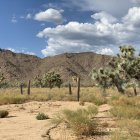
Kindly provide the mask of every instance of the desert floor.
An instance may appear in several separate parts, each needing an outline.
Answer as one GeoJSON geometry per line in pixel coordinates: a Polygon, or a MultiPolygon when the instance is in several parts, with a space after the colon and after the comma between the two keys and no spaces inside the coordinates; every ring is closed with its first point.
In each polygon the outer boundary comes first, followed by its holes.
{"type": "MultiPolygon", "coordinates": [[[[0,106],[0,110],[8,110],[9,114],[8,118],[6,118],[0,119],[0,140],[46,140],[50,138],[48,137],[50,136],[52,140],[76,140],[78,139],[69,128],[68,130],[64,124],[59,125],[55,128],[53,128],[54,124],[52,122],[52,118],[54,118],[56,114],[61,113],[62,110],[67,109],[75,110],[79,108],[85,108],[90,105],[92,104],[87,102],[84,106],[80,106],[78,102],[54,101],[43,102],[39,102],[33,101],[34,102],[30,102],[22,104],[16,104],[4,105],[0,106]],[[44,120],[38,120],[37,121],[36,116],[39,112],[42,112],[46,114],[50,117],[50,119],[44,120]],[[47,133],[49,129],[50,129],[49,136],[47,135],[45,134],[47,133]]],[[[91,138],[87,138],[89,139],[104,140],[108,140],[109,138],[107,134],[105,134],[105,133],[110,131],[113,127],[114,126],[114,122],[113,118],[109,116],[108,112],[110,108],[110,106],[106,104],[99,106],[99,112],[97,116],[97,118],[100,122],[100,124],[107,124],[107,127],[103,128],[103,126],[100,130],[102,132],[100,136],[95,136],[91,138]]],[[[88,139],[86,138],[81,138],[86,140],[88,139]]]]}

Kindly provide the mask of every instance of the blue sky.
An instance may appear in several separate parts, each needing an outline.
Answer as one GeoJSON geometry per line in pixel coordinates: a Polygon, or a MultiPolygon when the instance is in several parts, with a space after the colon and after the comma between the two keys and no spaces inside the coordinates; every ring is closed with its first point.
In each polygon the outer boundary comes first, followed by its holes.
{"type": "Polygon", "coordinates": [[[135,46],[137,52],[140,51],[140,37],[139,33],[140,29],[140,0],[99,0],[35,0],[0,0],[0,33],[0,48],[3,48],[11,50],[15,52],[21,52],[29,54],[34,54],[40,57],[49,56],[55,55],[67,52],[86,52],[90,51],[102,54],[115,55],[118,51],[118,46],[124,44],[129,44],[135,46]]]}

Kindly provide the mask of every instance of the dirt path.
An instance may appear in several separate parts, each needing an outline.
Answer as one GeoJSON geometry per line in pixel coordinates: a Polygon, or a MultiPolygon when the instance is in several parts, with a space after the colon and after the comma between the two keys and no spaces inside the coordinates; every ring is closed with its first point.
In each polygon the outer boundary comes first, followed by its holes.
{"type": "MultiPolygon", "coordinates": [[[[46,120],[36,120],[36,115],[40,112],[42,112],[46,114],[51,118],[53,118],[53,115],[67,108],[67,109],[71,109],[76,110],[77,108],[81,108],[81,107],[78,102],[58,102],[60,101],[53,102],[49,101],[51,102],[33,102],[17,105],[6,105],[0,106],[0,110],[8,110],[9,112],[9,116],[8,118],[0,119],[0,140],[46,140],[47,138],[42,136],[47,133],[46,132],[48,128],[52,127],[51,120],[52,119],[46,120]]],[[[64,139],[58,139],[61,137],[62,131],[59,132],[61,133],[57,133],[54,138],[57,140],[57,139],[62,140],[64,139]]],[[[91,104],[89,103],[87,103],[85,107],[86,107],[91,104]]]]}
{"type": "MultiPolygon", "coordinates": [[[[65,124],[58,125],[56,128],[50,129],[53,126],[51,122],[51,119],[47,120],[36,120],[36,115],[40,112],[42,112],[46,114],[51,118],[53,118],[56,113],[60,112],[65,109],[68,109],[75,110],[79,108],[85,108],[90,105],[92,104],[90,103],[86,103],[85,106],[80,106],[78,102],[58,102],[60,101],[53,102],[49,101],[51,102],[33,102],[17,105],[6,105],[0,106],[0,110],[8,110],[9,112],[9,116],[8,118],[0,119],[0,140],[47,140],[46,133],[49,128],[50,130],[49,134],[53,140],[77,140],[76,136],[73,133],[70,129],[67,129],[65,124]]],[[[114,124],[115,122],[108,112],[110,110],[110,106],[106,104],[99,107],[99,112],[97,116],[96,117],[99,121],[99,129],[101,133],[102,134],[91,138],[82,138],[88,140],[92,139],[99,140],[108,140],[108,136],[107,133],[112,130],[115,126],[114,124]]]]}
{"type": "Polygon", "coordinates": [[[111,108],[111,106],[107,104],[106,104],[99,106],[98,113],[96,116],[96,118],[99,122],[99,130],[101,135],[97,136],[96,135],[96,140],[107,140],[111,139],[109,137],[109,133],[113,131],[115,128],[116,130],[115,119],[115,118],[111,116],[110,112],[109,111],[111,108]]]}

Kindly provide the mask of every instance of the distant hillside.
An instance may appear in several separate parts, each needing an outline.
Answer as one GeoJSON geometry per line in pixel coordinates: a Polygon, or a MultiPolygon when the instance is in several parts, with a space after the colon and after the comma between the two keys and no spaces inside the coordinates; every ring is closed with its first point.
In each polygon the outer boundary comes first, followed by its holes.
{"type": "Polygon", "coordinates": [[[36,56],[29,55],[18,53],[14,53],[8,50],[6,50],[0,49],[0,72],[4,73],[5,77],[6,77],[7,81],[13,81],[13,82],[17,80],[20,81],[26,81],[30,79],[32,80],[36,75],[42,75],[47,72],[54,71],[60,74],[61,75],[64,82],[67,82],[72,79],[70,78],[75,75],[79,75],[81,77],[82,81],[83,84],[86,85],[90,84],[90,79],[89,74],[93,68],[97,69],[101,67],[104,67],[111,58],[110,56],[96,54],[91,52],[79,53],[67,53],[51,57],[47,57],[42,59],[36,56]]]}

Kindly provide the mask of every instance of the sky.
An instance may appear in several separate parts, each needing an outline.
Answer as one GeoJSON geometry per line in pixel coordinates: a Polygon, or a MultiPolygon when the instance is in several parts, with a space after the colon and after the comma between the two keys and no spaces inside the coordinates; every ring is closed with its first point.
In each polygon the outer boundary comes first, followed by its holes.
{"type": "Polygon", "coordinates": [[[21,53],[20,52],[28,54],[35,55],[42,57],[52,56],[64,53],[72,53],[85,52],[93,52],[101,54],[116,55],[119,51],[119,46],[128,44],[134,46],[137,53],[140,52],[140,0],[35,0],[0,0],[0,48],[7,49],[17,53],[21,53]]]}

